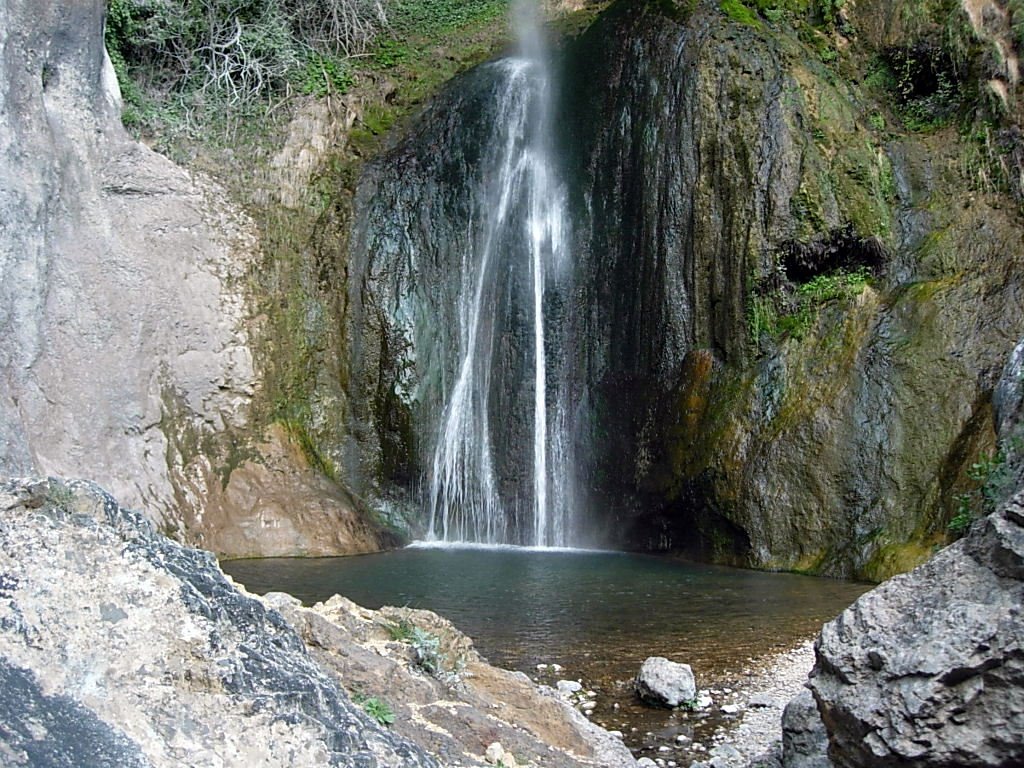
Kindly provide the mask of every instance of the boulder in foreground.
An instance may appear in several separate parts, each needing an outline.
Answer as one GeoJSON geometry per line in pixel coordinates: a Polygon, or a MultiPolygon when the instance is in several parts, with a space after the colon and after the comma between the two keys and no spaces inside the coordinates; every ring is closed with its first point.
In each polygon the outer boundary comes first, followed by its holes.
{"type": "Polygon", "coordinates": [[[841,768],[896,765],[928,767],[949,766],[978,767],[1024,765],[1024,492],[1020,492],[999,510],[975,525],[970,534],[909,574],[894,578],[862,597],[824,629],[816,645],[817,661],[809,683],[830,736],[830,758],[841,768]]]}
{"type": "Polygon", "coordinates": [[[471,641],[438,616],[421,611],[366,611],[340,597],[309,610],[285,594],[256,599],[224,577],[210,553],[184,547],[160,535],[142,515],[123,508],[93,483],[50,480],[0,481],[0,691],[0,765],[73,768],[84,766],[152,767],[347,766],[354,768],[425,768],[485,765],[485,749],[498,737],[512,755],[563,768],[617,768],[636,764],[623,744],[520,674],[490,667],[473,651],[471,641]],[[413,643],[395,638],[408,631],[413,643]]]}

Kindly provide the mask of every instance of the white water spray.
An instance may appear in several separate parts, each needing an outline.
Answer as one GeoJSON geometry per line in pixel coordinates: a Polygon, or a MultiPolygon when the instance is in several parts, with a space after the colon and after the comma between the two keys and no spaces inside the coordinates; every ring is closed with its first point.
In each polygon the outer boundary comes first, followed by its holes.
{"type": "Polygon", "coordinates": [[[559,349],[545,315],[550,296],[567,271],[568,221],[566,194],[552,155],[552,93],[551,68],[536,10],[530,0],[517,0],[513,13],[521,53],[494,65],[501,84],[496,97],[493,138],[478,202],[472,252],[464,254],[458,318],[460,359],[455,383],[449,395],[433,455],[430,479],[430,538],[446,541],[562,547],[571,543],[573,514],[570,447],[565,386],[559,375],[563,365],[552,352],[559,349]],[[501,447],[507,454],[519,453],[532,472],[530,520],[518,518],[518,504],[502,498],[490,423],[491,389],[494,384],[515,389],[533,386],[532,445],[501,447]],[[532,352],[532,378],[520,382],[499,381],[498,377],[510,375],[495,357],[495,314],[507,275],[528,273],[531,289],[529,293],[532,352]]]}

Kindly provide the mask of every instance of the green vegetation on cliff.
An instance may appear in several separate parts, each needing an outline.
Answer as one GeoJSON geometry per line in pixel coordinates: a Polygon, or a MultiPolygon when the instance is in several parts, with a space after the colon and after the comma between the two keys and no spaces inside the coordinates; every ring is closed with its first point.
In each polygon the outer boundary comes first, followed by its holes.
{"type": "Polygon", "coordinates": [[[290,89],[312,94],[330,88],[343,90],[349,85],[348,60],[364,53],[388,23],[382,7],[374,0],[257,0],[240,5],[229,0],[170,1],[142,0],[110,0],[106,30],[107,47],[124,90],[126,124],[153,129],[174,122],[202,126],[214,115],[248,114],[257,103],[262,103],[290,89]]]}
{"type": "MultiPolygon", "coordinates": [[[[184,133],[201,142],[218,130],[228,129],[235,141],[238,123],[256,121],[256,129],[295,96],[336,96],[361,86],[369,103],[378,100],[385,113],[401,112],[422,101],[462,69],[487,57],[503,39],[509,0],[254,0],[241,5],[231,0],[108,0],[106,43],[125,98],[124,123],[136,131],[169,139],[184,133]],[[393,79],[397,91],[385,100],[364,87],[384,73],[393,79]]],[[[367,123],[366,130],[378,136],[394,121],[393,115],[380,127],[367,123]]]]}

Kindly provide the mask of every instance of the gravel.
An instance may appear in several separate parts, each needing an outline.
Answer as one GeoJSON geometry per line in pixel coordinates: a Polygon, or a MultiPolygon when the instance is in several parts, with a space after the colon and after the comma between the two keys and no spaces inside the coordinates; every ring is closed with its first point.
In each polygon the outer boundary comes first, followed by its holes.
{"type": "Polygon", "coordinates": [[[781,717],[785,705],[803,689],[814,662],[813,642],[809,640],[796,647],[773,657],[745,683],[738,700],[743,708],[743,715],[736,725],[723,725],[715,733],[706,759],[691,764],[691,768],[779,768],[781,764],[781,717]]]}

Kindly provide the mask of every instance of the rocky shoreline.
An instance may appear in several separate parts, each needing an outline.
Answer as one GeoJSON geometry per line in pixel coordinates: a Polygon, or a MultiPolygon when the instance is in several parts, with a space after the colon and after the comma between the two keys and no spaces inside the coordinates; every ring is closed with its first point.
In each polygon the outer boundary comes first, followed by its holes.
{"type": "Polygon", "coordinates": [[[393,609],[368,611],[339,596],[310,609],[282,593],[259,599],[238,588],[221,572],[212,554],[177,544],[159,533],[141,514],[122,507],[108,494],[90,482],[31,479],[0,482],[0,681],[18,696],[0,702],[0,764],[7,766],[251,766],[460,767],[496,765],[565,768],[622,768],[636,763],[625,746],[551,691],[535,685],[524,675],[490,667],[450,623],[430,612],[393,609]]]}
{"type": "Polygon", "coordinates": [[[691,768],[775,768],[782,764],[782,715],[787,704],[806,689],[807,678],[815,662],[813,641],[809,639],[794,648],[763,660],[742,680],[724,705],[737,708],[737,720],[717,727],[709,743],[698,745],[697,753],[704,752],[705,756],[691,763],[691,768]]]}
{"type": "Polygon", "coordinates": [[[1024,764],[1024,623],[1024,490],[925,565],[868,593],[824,628],[818,638],[744,669],[737,681],[694,693],[711,701],[703,712],[726,718],[709,738],[679,738],[636,760],[618,735],[588,720],[589,691],[563,692],[488,664],[450,622],[428,611],[392,608],[369,611],[338,595],[309,609],[282,592],[254,598],[224,576],[212,554],[182,546],[161,535],[142,514],[121,507],[97,485],[50,478],[0,482],[0,681],[11,694],[0,699],[0,764],[14,766],[285,766],[577,768],[625,768],[636,765],[703,768],[862,768],[878,765],[993,767],[1024,764]]]}

